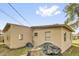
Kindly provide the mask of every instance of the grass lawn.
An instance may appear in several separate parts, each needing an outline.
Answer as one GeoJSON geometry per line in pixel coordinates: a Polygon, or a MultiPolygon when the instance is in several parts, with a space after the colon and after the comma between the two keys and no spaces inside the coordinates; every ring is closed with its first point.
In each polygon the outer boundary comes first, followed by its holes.
{"type": "Polygon", "coordinates": [[[79,56],[79,39],[75,40],[74,41],[73,39],[71,48],[67,50],[67,51],[62,54],[65,56],[79,56]]]}
{"type": "Polygon", "coordinates": [[[5,45],[0,45],[0,56],[19,56],[25,54],[26,54],[29,49],[24,47],[22,48],[11,50],[5,47],[5,45]]]}
{"type": "MultiPolygon", "coordinates": [[[[31,49],[29,49],[24,47],[22,48],[11,50],[5,47],[5,45],[0,45],[0,56],[18,56],[22,55],[27,54],[27,51],[31,49]]],[[[79,56],[79,39],[75,40],[74,41],[73,39],[72,44],[71,48],[70,48],[62,54],[64,55],[62,56],[79,56]]]]}

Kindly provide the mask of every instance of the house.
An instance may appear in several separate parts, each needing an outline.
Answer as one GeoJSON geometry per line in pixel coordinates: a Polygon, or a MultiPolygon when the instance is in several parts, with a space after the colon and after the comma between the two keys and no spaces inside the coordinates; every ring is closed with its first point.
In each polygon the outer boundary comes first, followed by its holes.
{"type": "Polygon", "coordinates": [[[34,47],[38,46],[47,41],[52,42],[52,43],[60,48],[61,48],[62,52],[63,52],[69,48],[70,46],[71,48],[72,42],[72,35],[73,29],[67,25],[61,24],[48,25],[40,26],[35,26],[29,27],[20,25],[12,24],[7,24],[3,30],[3,31],[5,34],[4,33],[5,38],[4,36],[4,41],[5,43],[8,47],[13,49],[14,48],[19,48],[25,46],[28,42],[32,43],[34,47]]]}
{"type": "Polygon", "coordinates": [[[5,45],[6,45],[11,49],[13,49],[23,47],[29,42],[31,43],[32,41],[32,29],[29,27],[20,25],[12,24],[8,23],[4,28],[3,30],[4,34],[4,41],[5,45]]]}
{"type": "Polygon", "coordinates": [[[63,52],[69,48],[70,46],[71,48],[72,42],[72,35],[73,29],[67,25],[60,24],[56,24],[54,25],[50,25],[40,26],[36,26],[32,27],[33,31],[33,35],[34,33],[33,38],[34,42],[34,46],[38,46],[44,42],[47,41],[51,42],[55,45],[61,48],[62,49],[62,53],[63,52]]]}
{"type": "Polygon", "coordinates": [[[0,30],[0,42],[4,42],[4,36],[2,30],[0,30]]]}

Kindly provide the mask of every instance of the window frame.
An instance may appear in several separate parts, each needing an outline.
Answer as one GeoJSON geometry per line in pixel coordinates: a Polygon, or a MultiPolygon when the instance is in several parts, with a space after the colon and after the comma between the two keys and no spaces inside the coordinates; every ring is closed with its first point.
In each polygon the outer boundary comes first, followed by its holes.
{"type": "Polygon", "coordinates": [[[72,33],[70,33],[70,40],[72,40],[72,33]]]}
{"type": "Polygon", "coordinates": [[[64,32],[64,41],[67,41],[67,34],[68,33],[64,32]]]}
{"type": "MultiPolygon", "coordinates": [[[[6,38],[7,41],[11,40],[10,39],[10,35],[7,35],[6,38]]],[[[3,37],[3,39],[4,39],[4,38],[3,37]]]]}
{"type": "Polygon", "coordinates": [[[19,40],[23,40],[23,34],[19,34],[18,37],[19,40]]]}
{"type": "Polygon", "coordinates": [[[46,33],[45,31],[45,41],[49,41],[51,38],[51,31],[47,31],[46,33]],[[48,32],[49,34],[50,35],[47,34],[48,32]],[[47,35],[48,35],[48,36],[47,37],[47,35]]]}
{"type": "Polygon", "coordinates": [[[36,32],[35,31],[34,36],[38,36],[38,32],[36,32]]]}

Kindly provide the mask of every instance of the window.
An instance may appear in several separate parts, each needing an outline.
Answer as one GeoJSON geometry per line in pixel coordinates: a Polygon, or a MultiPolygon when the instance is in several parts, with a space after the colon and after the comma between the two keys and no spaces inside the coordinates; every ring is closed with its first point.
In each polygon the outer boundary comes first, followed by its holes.
{"type": "Polygon", "coordinates": [[[4,44],[4,39],[3,42],[4,44]]]}
{"type": "Polygon", "coordinates": [[[23,38],[23,34],[19,34],[19,40],[22,40],[23,38]]]}
{"type": "Polygon", "coordinates": [[[9,42],[10,39],[10,36],[8,34],[6,38],[9,42]]]}
{"type": "Polygon", "coordinates": [[[45,40],[47,40],[45,41],[50,40],[51,36],[51,32],[49,31],[47,32],[45,32],[45,40]]]}
{"type": "Polygon", "coordinates": [[[8,41],[8,37],[7,35],[7,39],[8,41]]]}
{"type": "Polygon", "coordinates": [[[38,33],[34,33],[34,36],[38,36],[38,33]]]}
{"type": "Polygon", "coordinates": [[[72,38],[72,34],[70,32],[70,41],[72,38]]]}
{"type": "Polygon", "coordinates": [[[66,31],[64,34],[64,41],[66,41],[66,31]]]}

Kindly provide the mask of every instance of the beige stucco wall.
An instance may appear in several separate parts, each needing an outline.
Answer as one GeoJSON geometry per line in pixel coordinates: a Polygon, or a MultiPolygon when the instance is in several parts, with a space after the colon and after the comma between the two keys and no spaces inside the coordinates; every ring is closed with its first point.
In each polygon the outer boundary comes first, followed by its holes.
{"type": "Polygon", "coordinates": [[[62,38],[61,42],[61,46],[62,45],[61,47],[62,51],[63,52],[69,48],[71,47],[72,43],[72,32],[65,28],[61,28],[62,33],[61,31],[62,34],[60,35],[62,35],[61,40],[62,38]],[[67,35],[66,40],[65,42],[64,40],[64,34],[66,31],[66,37],[67,35]]]}
{"type": "Polygon", "coordinates": [[[25,46],[28,42],[32,42],[32,29],[27,27],[18,26],[14,25],[11,25],[11,28],[5,33],[6,35],[5,36],[9,35],[10,36],[10,40],[7,40],[5,37],[5,42],[9,47],[10,48],[19,48],[25,46]],[[23,34],[23,40],[19,40],[19,34],[23,34]]]}
{"type": "Polygon", "coordinates": [[[11,29],[12,26],[10,26],[9,30],[4,33],[4,40],[5,46],[6,44],[9,48],[10,46],[11,41],[10,43],[11,36],[12,27],[11,29]],[[9,40],[7,40],[7,35],[9,38],[9,40]]]}
{"type": "Polygon", "coordinates": [[[38,34],[38,36],[34,36],[33,34],[34,45],[37,46],[43,43],[44,41],[45,43],[45,32],[46,32],[50,31],[51,33],[51,37],[50,35],[51,39],[49,41],[53,43],[55,45],[59,46],[60,48],[61,44],[61,34],[60,36],[61,32],[61,28],[51,28],[47,29],[33,29],[33,33],[37,32],[38,34]]]}
{"type": "Polygon", "coordinates": [[[70,36],[71,31],[70,31],[67,29],[60,27],[56,28],[52,28],[42,29],[33,29],[33,34],[35,33],[36,31],[38,34],[38,36],[35,36],[33,35],[34,45],[35,46],[37,46],[43,43],[44,41],[45,43],[45,32],[50,31],[51,33],[51,39],[49,41],[53,43],[55,45],[61,48],[62,49],[62,53],[63,52],[68,49],[71,45],[71,41],[70,36]],[[64,40],[64,32],[67,32],[67,41],[65,43],[64,40]]]}

